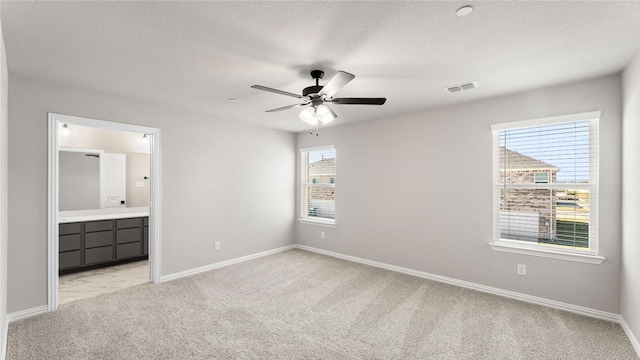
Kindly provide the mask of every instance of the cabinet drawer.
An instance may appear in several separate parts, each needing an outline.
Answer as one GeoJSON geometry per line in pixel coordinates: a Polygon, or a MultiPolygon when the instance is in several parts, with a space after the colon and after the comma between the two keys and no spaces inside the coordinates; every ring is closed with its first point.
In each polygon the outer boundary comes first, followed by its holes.
{"type": "Polygon", "coordinates": [[[108,230],[112,230],[113,228],[113,220],[107,220],[103,221],[98,221],[86,222],[85,225],[85,232],[91,232],[108,230]]]}
{"type": "Polygon", "coordinates": [[[107,247],[94,248],[85,250],[85,265],[108,261],[113,261],[113,246],[105,246],[107,247]]]}
{"type": "Polygon", "coordinates": [[[59,254],[59,269],[62,270],[79,266],[81,265],[81,253],[79,249],[75,251],[71,251],[62,253],[59,254]]]}
{"type": "Polygon", "coordinates": [[[149,219],[150,218],[146,217],[144,218],[143,219],[143,226],[148,226],[149,224],[149,219]]]}
{"type": "Polygon", "coordinates": [[[63,224],[59,224],[59,235],[75,234],[79,234],[81,231],[81,223],[65,223],[63,224]]]}
{"type": "Polygon", "coordinates": [[[113,245],[113,231],[105,231],[101,232],[85,233],[85,248],[92,248],[104,246],[113,245]]]}
{"type": "Polygon", "coordinates": [[[117,230],[116,240],[117,244],[127,243],[134,242],[141,242],[142,230],[141,228],[134,228],[132,229],[127,229],[117,230]]]}
{"type": "Polygon", "coordinates": [[[117,229],[133,228],[142,226],[142,218],[131,218],[129,219],[118,219],[117,222],[117,226],[116,224],[117,229]]]}
{"type": "Polygon", "coordinates": [[[64,235],[59,237],[59,252],[69,251],[74,250],[80,250],[81,244],[81,234],[74,234],[72,235],[64,235]]]}
{"type": "Polygon", "coordinates": [[[133,243],[123,244],[117,245],[116,252],[116,258],[119,259],[136,256],[140,256],[141,254],[141,243],[139,242],[135,242],[137,243],[133,243]]]}

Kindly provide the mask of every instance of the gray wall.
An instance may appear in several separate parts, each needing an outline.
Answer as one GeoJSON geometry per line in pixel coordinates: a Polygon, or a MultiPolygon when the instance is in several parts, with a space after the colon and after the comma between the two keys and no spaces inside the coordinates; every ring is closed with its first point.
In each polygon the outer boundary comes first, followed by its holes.
{"type": "Polygon", "coordinates": [[[47,82],[12,74],[9,84],[9,224],[8,312],[14,312],[46,304],[47,272],[47,112],[57,113],[159,128],[162,132],[161,166],[162,228],[162,276],[225,260],[293,244],[294,224],[295,135],[180,110],[161,104],[150,104],[110,94],[47,82]],[[213,241],[222,241],[221,250],[213,252],[213,241]]]}
{"type": "Polygon", "coordinates": [[[622,222],[622,268],[621,281],[622,285],[621,300],[621,314],[636,337],[636,341],[640,341],[640,52],[623,73],[623,179],[622,202],[623,215],[622,222]]]}
{"type": "Polygon", "coordinates": [[[312,136],[307,133],[298,133],[298,147],[305,147],[335,144],[337,153],[336,186],[336,228],[329,228],[297,223],[297,242],[304,245],[516,292],[614,313],[620,312],[620,295],[621,105],[621,76],[615,75],[589,81],[525,92],[385,119],[334,128],[322,129],[319,136],[312,136]],[[603,264],[597,265],[492,251],[488,244],[492,238],[492,141],[491,124],[589,111],[602,109],[600,133],[600,254],[607,258],[603,264]],[[517,263],[527,265],[527,277],[515,275],[517,263]],[[325,231],[326,239],[320,240],[320,231],[325,231]]]}
{"type": "Polygon", "coordinates": [[[4,359],[6,349],[7,299],[7,220],[7,188],[8,156],[8,130],[7,132],[8,115],[7,110],[8,106],[8,72],[7,68],[5,47],[0,23],[0,340],[0,358],[4,359]]]}
{"type": "Polygon", "coordinates": [[[95,209],[100,209],[100,160],[98,157],[88,156],[83,152],[77,152],[59,151],[59,211],[95,209]]]}

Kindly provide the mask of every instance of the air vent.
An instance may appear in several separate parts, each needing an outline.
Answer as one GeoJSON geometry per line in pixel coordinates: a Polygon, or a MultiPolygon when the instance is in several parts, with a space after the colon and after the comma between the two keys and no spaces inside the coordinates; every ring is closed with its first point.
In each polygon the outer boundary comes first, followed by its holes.
{"type": "Polygon", "coordinates": [[[453,93],[460,92],[464,90],[467,90],[472,89],[478,87],[478,85],[476,81],[455,85],[449,87],[443,88],[449,93],[453,93]]]}

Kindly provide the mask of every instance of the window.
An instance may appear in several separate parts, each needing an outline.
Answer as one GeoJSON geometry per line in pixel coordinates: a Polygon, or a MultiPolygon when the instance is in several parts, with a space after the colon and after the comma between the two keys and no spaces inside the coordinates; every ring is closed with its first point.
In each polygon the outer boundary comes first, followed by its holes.
{"type": "Polygon", "coordinates": [[[534,183],[549,183],[549,173],[547,172],[535,172],[534,175],[534,183]]]}
{"type": "Polygon", "coordinates": [[[503,124],[492,125],[494,164],[494,236],[491,245],[494,250],[513,252],[587,262],[601,263],[604,258],[598,256],[597,220],[598,184],[598,124],[600,112],[585,113],[503,124]]]}
{"type": "Polygon", "coordinates": [[[336,152],[335,147],[331,146],[317,148],[301,149],[301,167],[302,171],[301,188],[301,220],[316,223],[332,225],[335,224],[335,188],[336,166],[336,152]]]}

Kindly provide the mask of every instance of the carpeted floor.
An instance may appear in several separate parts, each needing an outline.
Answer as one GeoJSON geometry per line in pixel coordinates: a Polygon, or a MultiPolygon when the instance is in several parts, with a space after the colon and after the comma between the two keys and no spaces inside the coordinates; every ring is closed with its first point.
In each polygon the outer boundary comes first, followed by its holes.
{"type": "Polygon", "coordinates": [[[386,359],[637,359],[631,344],[618,324],[564,312],[299,250],[284,252],[158,285],[148,284],[63,305],[58,311],[9,324],[8,359],[386,359]]]}

